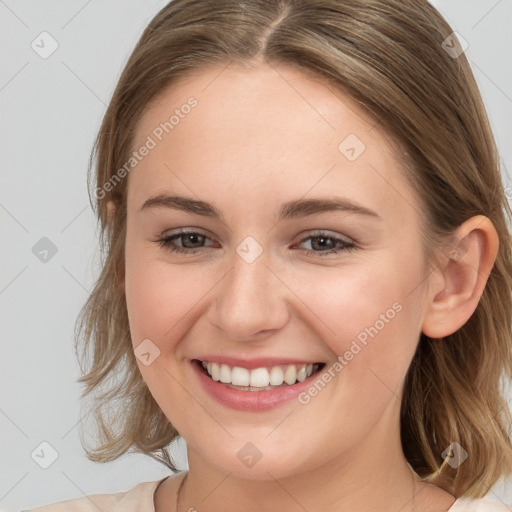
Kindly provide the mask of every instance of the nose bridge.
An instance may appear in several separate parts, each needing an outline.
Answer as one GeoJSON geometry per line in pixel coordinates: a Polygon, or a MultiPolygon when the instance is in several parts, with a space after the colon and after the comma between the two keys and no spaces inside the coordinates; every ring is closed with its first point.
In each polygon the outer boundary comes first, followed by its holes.
{"type": "Polygon", "coordinates": [[[269,253],[253,239],[246,239],[237,247],[232,259],[232,268],[225,276],[216,297],[212,322],[218,327],[234,338],[246,339],[263,331],[273,330],[278,328],[286,323],[287,309],[280,283],[270,268],[270,263],[269,253]]]}

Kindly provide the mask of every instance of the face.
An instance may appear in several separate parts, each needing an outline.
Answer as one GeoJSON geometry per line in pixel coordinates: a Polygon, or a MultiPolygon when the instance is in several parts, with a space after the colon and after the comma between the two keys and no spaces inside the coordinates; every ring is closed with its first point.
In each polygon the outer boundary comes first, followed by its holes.
{"type": "Polygon", "coordinates": [[[421,249],[419,201],[400,172],[400,163],[386,134],[346,95],[287,66],[205,68],[169,88],[152,102],[138,124],[133,149],[149,148],[128,176],[125,288],[130,328],[140,371],[157,403],[185,440],[196,461],[249,478],[285,477],[338,459],[348,461],[360,450],[397,438],[401,387],[418,341],[425,312],[424,256],[421,249]],[[292,381],[265,391],[233,389],[233,382],[258,387],[287,377],[292,381]],[[214,378],[208,377],[200,361],[215,362],[209,366],[214,378]]]}

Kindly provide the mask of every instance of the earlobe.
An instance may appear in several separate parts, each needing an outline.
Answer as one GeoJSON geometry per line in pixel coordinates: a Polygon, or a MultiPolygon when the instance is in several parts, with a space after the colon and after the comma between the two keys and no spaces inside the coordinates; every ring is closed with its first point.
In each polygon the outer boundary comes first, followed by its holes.
{"type": "Polygon", "coordinates": [[[422,328],[422,332],[430,338],[441,338],[449,335],[456,331],[466,323],[475,310],[481,297],[498,253],[499,243],[498,235],[490,219],[481,215],[470,218],[459,227],[455,234],[458,244],[456,248],[448,254],[444,263],[444,268],[438,268],[435,272],[441,286],[432,290],[422,328]]]}

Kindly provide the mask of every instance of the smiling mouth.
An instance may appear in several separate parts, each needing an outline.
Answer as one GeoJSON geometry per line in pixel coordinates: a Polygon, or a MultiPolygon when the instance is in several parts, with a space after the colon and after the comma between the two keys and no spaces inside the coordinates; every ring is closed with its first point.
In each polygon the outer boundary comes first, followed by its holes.
{"type": "Polygon", "coordinates": [[[323,369],[326,363],[292,364],[278,365],[270,367],[265,367],[249,369],[238,366],[231,366],[226,364],[206,361],[195,360],[203,372],[210,378],[225,385],[230,388],[245,391],[263,391],[292,386],[298,382],[302,382],[323,369]]]}

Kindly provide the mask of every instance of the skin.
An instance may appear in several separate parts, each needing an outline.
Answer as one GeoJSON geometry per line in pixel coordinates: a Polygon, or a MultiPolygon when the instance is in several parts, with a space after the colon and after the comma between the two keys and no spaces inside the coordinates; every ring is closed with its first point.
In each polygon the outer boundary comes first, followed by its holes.
{"type": "MultiPolygon", "coordinates": [[[[278,510],[284,512],[305,511],[413,511],[413,493],[416,511],[447,511],[456,498],[434,486],[421,482],[408,466],[400,444],[399,415],[403,381],[421,332],[433,337],[448,336],[464,324],[475,310],[498,251],[498,237],[490,220],[481,216],[470,218],[456,231],[465,248],[458,260],[444,258],[440,267],[427,272],[420,236],[421,204],[403,176],[391,139],[348,96],[290,67],[258,63],[253,66],[232,65],[199,70],[180,83],[172,85],[153,101],[138,124],[133,147],[138,148],[159,124],[193,95],[199,103],[129,174],[126,247],[122,288],[125,293],[134,348],[148,337],[161,353],[148,367],[138,362],[142,375],[157,403],[187,442],[189,469],[180,497],[180,510],[196,509],[211,512],[278,510]],[[202,388],[188,361],[203,354],[290,357],[333,364],[363,329],[374,324],[396,302],[403,307],[318,395],[305,405],[295,400],[269,411],[255,413],[232,410],[212,400],[202,388]],[[342,211],[318,213],[304,218],[277,221],[277,214],[283,202],[296,199],[341,196],[377,212],[380,219],[342,211]],[[147,199],[161,193],[178,194],[211,203],[223,213],[223,221],[164,207],[139,210],[147,199]],[[192,227],[208,236],[196,255],[172,253],[156,240],[192,227]],[[323,255],[312,237],[317,229],[356,244],[356,249],[323,255]],[[248,236],[253,236],[264,250],[250,265],[237,254],[236,247],[248,236]],[[367,147],[352,163],[337,148],[349,134],[355,134],[367,147]],[[248,469],[236,455],[249,440],[262,454],[260,461],[248,469]]],[[[177,487],[184,473],[167,479],[155,493],[156,512],[174,511],[177,487]]],[[[191,240],[174,240],[181,247],[191,240]]]]}

